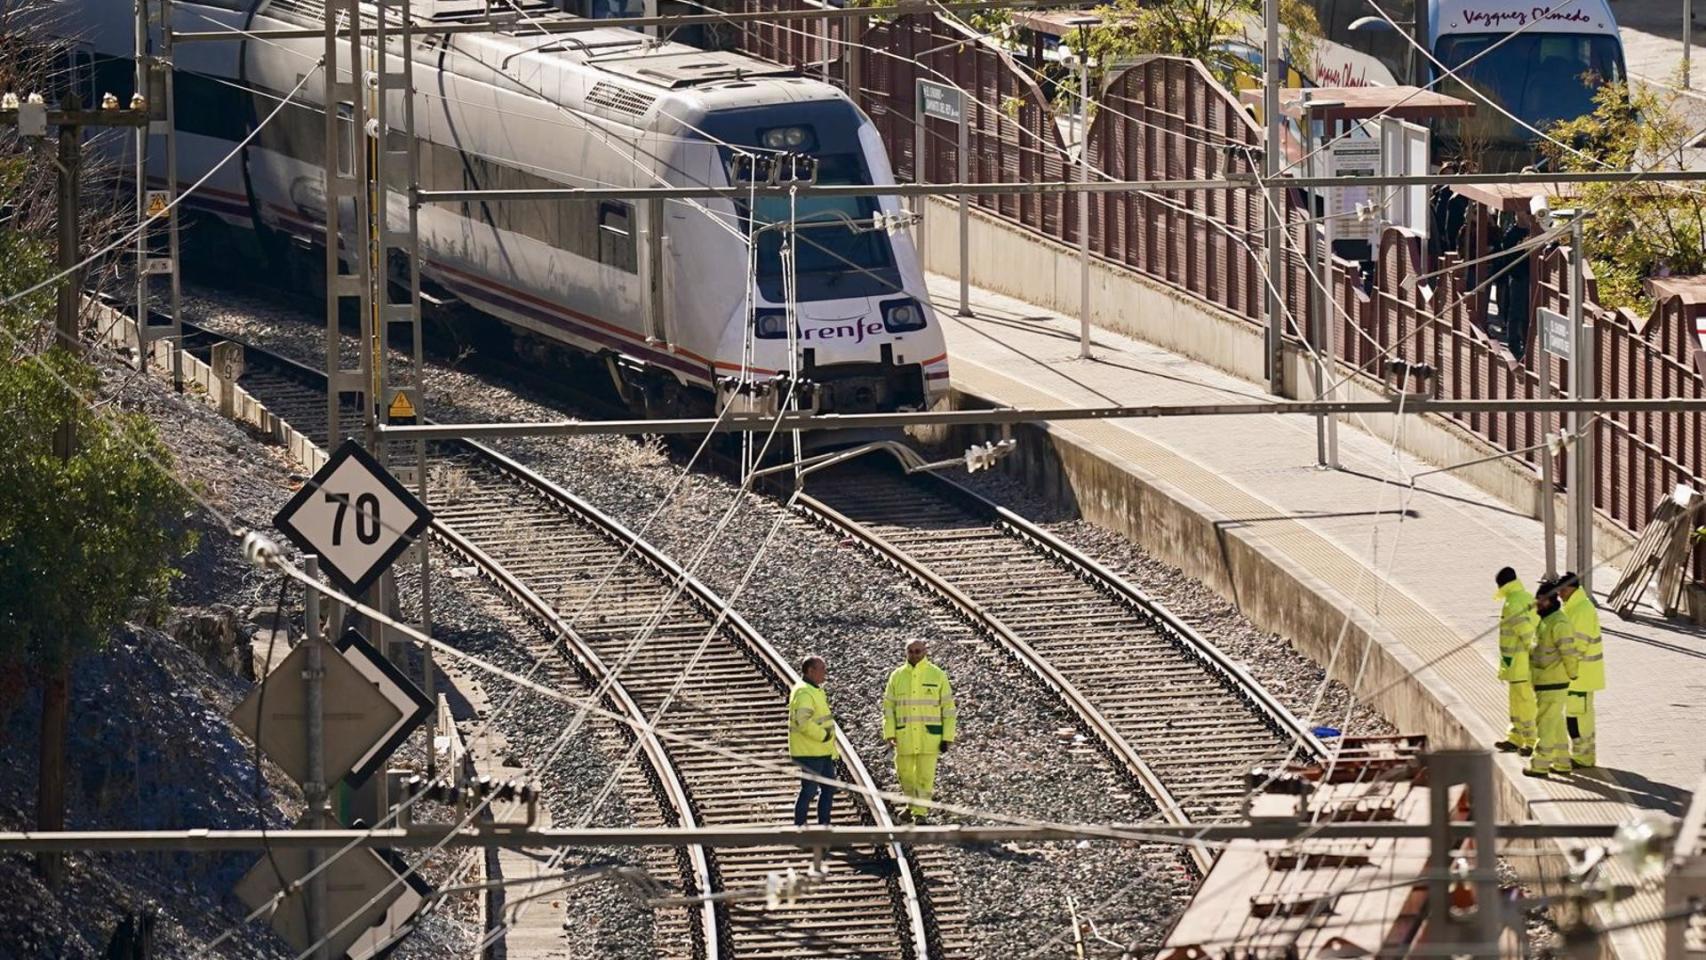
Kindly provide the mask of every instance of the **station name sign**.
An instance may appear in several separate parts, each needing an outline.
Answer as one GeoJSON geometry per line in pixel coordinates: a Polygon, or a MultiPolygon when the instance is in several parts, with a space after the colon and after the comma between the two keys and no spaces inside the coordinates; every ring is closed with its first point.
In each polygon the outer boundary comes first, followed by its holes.
{"type": "Polygon", "coordinates": [[[962,91],[952,86],[921,79],[917,83],[917,111],[922,116],[935,118],[956,124],[962,123],[964,115],[962,91]]]}

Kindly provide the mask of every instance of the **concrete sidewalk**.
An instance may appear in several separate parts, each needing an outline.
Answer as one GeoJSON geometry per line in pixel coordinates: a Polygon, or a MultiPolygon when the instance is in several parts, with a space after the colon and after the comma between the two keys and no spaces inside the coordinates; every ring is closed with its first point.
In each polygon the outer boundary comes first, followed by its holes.
{"type": "MultiPolygon", "coordinates": [[[[1505,729],[1505,691],[1495,678],[1497,604],[1493,598],[1493,572],[1510,563],[1532,587],[1542,568],[1541,524],[1446,473],[1409,483],[1412,476],[1436,467],[1396,450],[1392,437],[1340,426],[1340,471],[1317,468],[1313,417],[1230,416],[1133,421],[1080,421],[1049,425],[1051,434],[1089,449],[1115,469],[1212,519],[1217,534],[1247,544],[1364,630],[1357,642],[1335,644],[1342,674],[1361,672],[1373,645],[1415,679],[1407,684],[1369,668],[1362,689],[1380,691],[1395,719],[1449,739],[1452,722],[1428,720],[1429,711],[1449,713],[1458,737],[1488,745],[1505,729]]],[[[1706,756],[1699,734],[1706,716],[1706,634],[1643,612],[1631,621],[1603,612],[1609,687],[1599,698],[1599,754],[1604,770],[1548,783],[1523,778],[1515,756],[1499,760],[1508,803],[1516,795],[1541,820],[1618,820],[1640,807],[1680,815],[1706,756]]],[[[1093,336],[1094,360],[1078,360],[1077,322],[1001,295],[976,291],[972,318],[956,318],[958,282],[932,275],[931,289],[948,336],[953,386],[966,394],[1013,406],[1223,402],[1267,397],[1265,389],[1166,351],[1098,329],[1093,336]]],[[[1624,938],[1623,956],[1659,956],[1663,930],[1650,923],[1624,938]]],[[[1164,539],[1159,515],[1126,518],[1136,540],[1164,539]]],[[[1229,560],[1221,557],[1166,556],[1191,573],[1229,560]]],[[[1294,639],[1320,624],[1263,623],[1294,639]]],[[[1616,571],[1602,566],[1594,582],[1601,597],[1616,580],[1616,571]]],[[[1628,920],[1658,912],[1658,900],[1626,907],[1628,920]]],[[[1235,587],[1209,581],[1248,609],[1235,587]]],[[[1341,717],[1321,717],[1315,722],[1342,727],[1341,717]]],[[[1330,633],[1346,637],[1336,617],[1330,633]]]]}

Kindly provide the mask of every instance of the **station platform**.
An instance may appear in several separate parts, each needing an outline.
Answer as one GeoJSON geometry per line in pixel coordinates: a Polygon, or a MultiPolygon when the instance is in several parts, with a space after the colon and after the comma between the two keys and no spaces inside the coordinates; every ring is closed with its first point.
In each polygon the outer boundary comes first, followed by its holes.
{"type": "MultiPolygon", "coordinates": [[[[1086,518],[1126,533],[1152,553],[1195,575],[1234,601],[1258,626],[1278,632],[1346,681],[1407,733],[1425,733],[1436,746],[1491,744],[1506,726],[1506,691],[1496,678],[1497,638],[1493,574],[1509,563],[1532,589],[1544,565],[1541,522],[1448,473],[1410,479],[1437,467],[1398,450],[1391,436],[1365,432],[1349,417],[1339,427],[1340,470],[1319,468],[1313,416],[1240,416],[1050,423],[1041,466],[1024,436],[1006,467],[1078,506],[1086,518]]],[[[1597,700],[1600,769],[1543,782],[1524,777],[1515,754],[1499,758],[1502,816],[1564,822],[1617,821],[1645,809],[1681,816],[1706,759],[1706,633],[1643,607],[1632,620],[1602,610],[1609,687],[1597,700]]],[[[1265,389],[1206,365],[1108,331],[1093,330],[1091,360],[1080,360],[1077,320],[988,291],[972,291],[973,317],[957,317],[958,281],[931,275],[931,293],[947,334],[952,385],[962,405],[1042,406],[1232,402],[1270,398],[1265,389]]],[[[1638,924],[1614,937],[1617,956],[1663,956],[1663,928],[1657,923],[1638,924]]],[[[1605,922],[1635,923],[1662,912],[1661,898],[1650,893],[1601,914],[1605,922]]],[[[1614,562],[1596,569],[1593,585],[1600,600],[1618,578],[1614,562]]],[[[1310,722],[1342,729],[1344,716],[1321,716],[1310,722]]]]}

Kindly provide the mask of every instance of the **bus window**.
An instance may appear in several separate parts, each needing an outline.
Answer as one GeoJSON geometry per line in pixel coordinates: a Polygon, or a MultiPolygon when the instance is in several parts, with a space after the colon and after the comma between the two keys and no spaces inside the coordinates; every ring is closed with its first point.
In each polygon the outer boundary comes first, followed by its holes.
{"type": "Polygon", "coordinates": [[[1499,34],[1454,34],[1439,38],[1435,56],[1448,70],[1463,67],[1457,78],[1467,83],[1448,81],[1440,86],[1442,91],[1484,104],[1483,96],[1523,122],[1518,123],[1484,106],[1477,126],[1490,145],[1529,144],[1554,123],[1578,117],[1593,111],[1593,96],[1602,84],[1622,82],[1624,74],[1619,42],[1616,36],[1548,33],[1503,33],[1499,34]],[[1498,49],[1476,60],[1476,56],[1498,43],[1498,49]]]}

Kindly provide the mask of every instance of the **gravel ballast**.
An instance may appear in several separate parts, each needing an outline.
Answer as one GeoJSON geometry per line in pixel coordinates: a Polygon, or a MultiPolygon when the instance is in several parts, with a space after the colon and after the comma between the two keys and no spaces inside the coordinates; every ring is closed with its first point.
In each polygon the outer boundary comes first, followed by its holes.
{"type": "MultiPolygon", "coordinates": [[[[644,534],[726,597],[734,594],[773,527],[780,524],[735,605],[790,661],[817,652],[830,660],[829,694],[843,725],[879,779],[892,786],[892,767],[880,739],[877,705],[884,676],[901,661],[904,640],[923,637],[953,679],[961,708],[961,741],[941,765],[937,798],[975,810],[949,818],[984,823],[1005,817],[1094,822],[1134,822],[1154,815],[1153,806],[1130,787],[1106,756],[1080,742],[1069,715],[1030,676],[885,565],[765,499],[749,498],[719,532],[724,512],[737,494],[728,482],[702,473],[682,477],[679,459],[654,439],[593,437],[507,441],[499,447],[644,534]],[[651,518],[668,494],[666,511],[651,518]]],[[[1029,952],[1070,937],[1070,913],[1092,918],[1101,937],[1115,943],[1154,943],[1191,888],[1177,851],[1098,844],[1047,844],[990,851],[955,850],[952,855],[980,954],[1029,952]]],[[[1137,582],[1247,667],[1299,715],[1308,715],[1322,672],[1276,636],[1256,630],[1210,590],[1143,554],[1118,537],[1070,519],[1055,517],[1050,529],[1137,582]]],[[[197,291],[186,299],[193,320],[315,364],[321,360],[323,328],[294,309],[222,292],[197,291]]],[[[443,421],[555,419],[575,413],[553,402],[537,403],[490,379],[429,362],[427,414],[443,421]]],[[[1022,492],[987,474],[976,477],[983,491],[1033,517],[1043,516],[1022,492]]],[[[1333,683],[1315,716],[1339,719],[1350,701],[1333,683]]],[[[1353,732],[1383,732],[1384,722],[1359,706],[1351,711],[1353,732]]],[[[1092,938],[1090,954],[1104,955],[1113,948],[1092,938]]]]}

